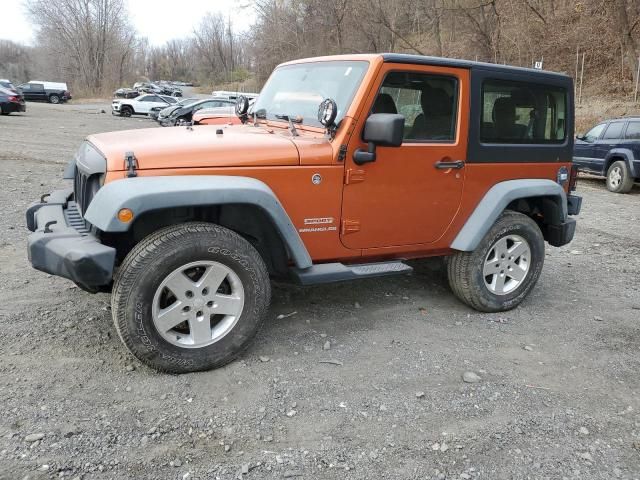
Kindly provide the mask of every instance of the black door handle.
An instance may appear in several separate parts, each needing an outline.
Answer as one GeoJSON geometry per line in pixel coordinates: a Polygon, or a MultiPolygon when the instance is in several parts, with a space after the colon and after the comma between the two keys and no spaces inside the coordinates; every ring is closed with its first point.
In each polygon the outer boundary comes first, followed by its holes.
{"type": "Polygon", "coordinates": [[[442,161],[438,161],[434,164],[435,168],[440,169],[461,169],[464,167],[464,163],[462,160],[448,161],[444,161],[440,160],[442,161]]]}

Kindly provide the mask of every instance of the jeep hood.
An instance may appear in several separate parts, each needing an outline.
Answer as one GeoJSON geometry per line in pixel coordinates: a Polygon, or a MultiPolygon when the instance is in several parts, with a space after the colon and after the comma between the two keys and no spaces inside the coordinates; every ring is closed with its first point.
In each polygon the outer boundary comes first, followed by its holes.
{"type": "Polygon", "coordinates": [[[122,131],[91,135],[86,139],[102,152],[107,161],[107,171],[125,170],[125,154],[132,151],[138,162],[138,169],[170,169],[203,167],[248,166],[287,166],[300,164],[299,153],[293,141],[284,133],[272,133],[264,128],[249,126],[237,126],[224,128],[222,134],[215,133],[221,126],[197,126],[193,128],[181,127],[157,128],[122,131]]]}

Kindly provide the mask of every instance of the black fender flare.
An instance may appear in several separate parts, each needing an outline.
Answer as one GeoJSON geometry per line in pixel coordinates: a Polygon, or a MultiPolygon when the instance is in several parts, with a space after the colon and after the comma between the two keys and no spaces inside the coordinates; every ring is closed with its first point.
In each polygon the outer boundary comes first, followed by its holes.
{"type": "Polygon", "coordinates": [[[609,168],[612,163],[617,160],[615,158],[621,157],[626,164],[631,174],[635,178],[640,177],[640,170],[639,172],[635,165],[636,160],[640,160],[640,159],[636,159],[632,150],[627,148],[615,148],[610,150],[605,158],[604,166],[604,170],[603,174],[606,176],[609,168]]]}
{"type": "Polygon", "coordinates": [[[99,189],[89,205],[84,215],[84,219],[103,232],[127,232],[132,223],[123,223],[117,217],[117,213],[124,208],[130,209],[136,217],[153,210],[176,207],[210,206],[228,204],[249,204],[260,208],[273,223],[297,267],[302,269],[311,267],[312,260],[293,223],[275,194],[264,182],[250,177],[213,175],[189,176],[162,176],[129,178],[111,182],[99,189]]]}

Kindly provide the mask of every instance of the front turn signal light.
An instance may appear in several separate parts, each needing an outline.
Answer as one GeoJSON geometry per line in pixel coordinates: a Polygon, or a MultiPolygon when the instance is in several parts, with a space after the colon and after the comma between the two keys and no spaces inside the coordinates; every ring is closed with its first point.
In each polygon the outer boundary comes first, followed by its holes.
{"type": "Polygon", "coordinates": [[[123,223],[128,223],[132,221],[134,216],[133,211],[127,208],[122,208],[124,209],[120,209],[117,215],[118,220],[119,220],[123,223]]]}

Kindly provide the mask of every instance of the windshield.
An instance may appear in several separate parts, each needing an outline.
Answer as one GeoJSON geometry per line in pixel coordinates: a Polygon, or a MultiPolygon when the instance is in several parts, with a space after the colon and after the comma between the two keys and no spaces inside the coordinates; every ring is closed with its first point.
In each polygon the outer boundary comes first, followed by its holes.
{"type": "Polygon", "coordinates": [[[275,70],[262,90],[253,108],[257,115],[272,120],[278,120],[277,116],[302,117],[302,123],[306,125],[321,127],[317,117],[320,104],[325,98],[331,98],[336,101],[338,108],[336,124],[344,117],[368,67],[368,61],[330,61],[296,64],[280,67],[275,70]]]}

